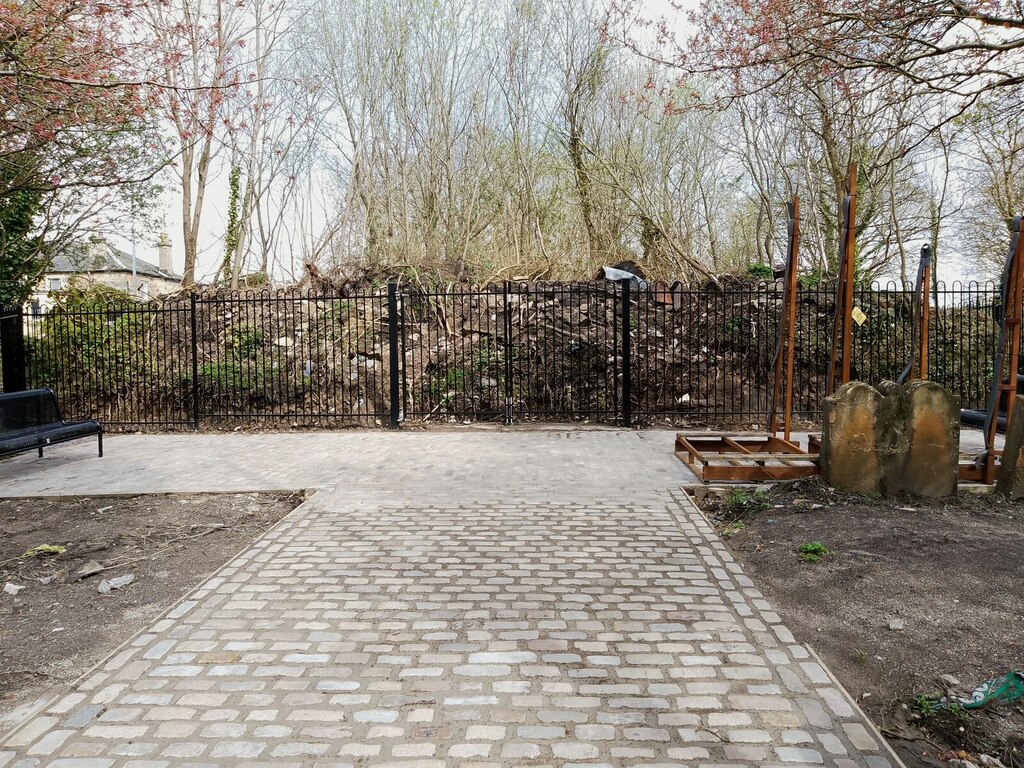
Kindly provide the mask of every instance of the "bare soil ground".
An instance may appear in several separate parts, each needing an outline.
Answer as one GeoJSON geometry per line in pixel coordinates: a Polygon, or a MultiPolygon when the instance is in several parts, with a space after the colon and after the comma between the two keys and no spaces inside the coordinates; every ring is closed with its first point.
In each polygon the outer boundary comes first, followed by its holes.
{"type": "Polygon", "coordinates": [[[297,495],[251,493],[218,495],[150,495],[127,498],[75,498],[52,501],[34,499],[0,500],[0,591],[0,611],[0,733],[15,725],[24,709],[55,693],[55,685],[70,683],[161,614],[301,502],[297,495]],[[101,581],[134,574],[134,581],[105,595],[98,592],[101,581]],[[57,554],[25,554],[41,545],[65,548],[57,554]],[[82,579],[77,574],[87,565],[104,570],[82,579]]]}
{"type": "Polygon", "coordinates": [[[949,674],[960,682],[953,690],[966,694],[985,681],[1009,671],[1024,670],[1024,506],[989,495],[963,494],[951,500],[869,499],[840,495],[817,480],[776,486],[764,492],[733,490],[707,496],[702,504],[751,577],[766,591],[798,638],[815,649],[888,738],[909,767],[947,765],[949,760],[990,755],[1010,766],[1024,766],[1024,702],[976,710],[934,711],[923,697],[940,694],[950,685],[939,678],[949,674]],[[818,541],[830,552],[817,562],[802,560],[798,548],[818,541]]]}

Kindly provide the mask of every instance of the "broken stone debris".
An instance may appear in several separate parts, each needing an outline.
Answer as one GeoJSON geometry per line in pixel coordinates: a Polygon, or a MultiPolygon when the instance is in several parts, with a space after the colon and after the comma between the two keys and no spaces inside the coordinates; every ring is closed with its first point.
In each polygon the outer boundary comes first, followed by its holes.
{"type": "Polygon", "coordinates": [[[135,580],[134,574],[127,574],[122,576],[104,580],[98,585],[98,592],[101,594],[108,594],[113,591],[121,588],[131,583],[135,580]]]}
{"type": "Polygon", "coordinates": [[[104,570],[104,566],[96,560],[89,560],[75,574],[77,580],[81,580],[101,572],[104,570]]]}

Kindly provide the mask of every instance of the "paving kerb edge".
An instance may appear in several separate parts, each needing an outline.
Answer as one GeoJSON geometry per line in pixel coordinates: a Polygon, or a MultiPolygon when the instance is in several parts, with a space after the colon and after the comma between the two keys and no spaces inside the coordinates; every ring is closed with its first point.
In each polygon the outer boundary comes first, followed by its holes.
{"type": "Polygon", "coordinates": [[[842,683],[834,674],[812,646],[808,643],[803,643],[811,655],[832,677],[837,687],[856,712],[858,712],[867,724],[868,728],[883,747],[889,757],[898,768],[907,768],[887,740],[871,719],[864,711],[842,683]]]}
{"type": "MultiPolygon", "coordinates": [[[[177,490],[167,491],[139,492],[84,492],[65,494],[27,494],[23,493],[10,495],[0,492],[0,500],[14,500],[21,499],[58,502],[85,499],[96,499],[100,498],[121,499],[144,497],[160,497],[193,496],[199,495],[208,496],[242,495],[257,494],[301,494],[310,491],[319,491],[321,487],[311,488],[294,487],[288,488],[246,490],[237,489],[181,491],[177,490]]],[[[307,496],[304,501],[311,497],[307,496]]]]}
{"type": "MultiPolygon", "coordinates": [[[[801,642],[818,664],[824,669],[847,702],[866,724],[868,729],[874,736],[896,768],[907,768],[903,762],[895,752],[888,741],[831,669],[809,643],[801,642]]],[[[711,522],[699,505],[692,499],[686,491],[682,490],[689,504],[700,513],[709,526],[711,522]]]]}
{"type": "MultiPolygon", "coordinates": [[[[307,504],[312,502],[322,489],[318,489],[278,521],[236,552],[215,571],[190,588],[188,592],[162,612],[158,617],[122,642],[85,671],[71,683],[59,686],[60,690],[25,713],[18,723],[8,730],[0,733],[0,745],[5,744],[33,719],[52,705],[60,698],[70,693],[115,656],[126,649],[139,637],[152,629],[153,625],[162,620],[171,612],[190,599],[211,580],[218,576],[243,554],[274,531],[307,504]]],[[[128,494],[134,496],[148,494],[128,494]]]]}

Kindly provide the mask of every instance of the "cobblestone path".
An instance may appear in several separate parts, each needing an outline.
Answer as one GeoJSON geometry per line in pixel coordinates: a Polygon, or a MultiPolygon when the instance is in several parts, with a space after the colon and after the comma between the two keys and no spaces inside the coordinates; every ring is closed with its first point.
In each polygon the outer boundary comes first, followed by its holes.
{"type": "Polygon", "coordinates": [[[669,488],[636,490],[610,481],[599,493],[556,492],[557,466],[547,481],[513,493],[470,489],[455,478],[387,491],[364,482],[321,490],[171,612],[0,743],[0,768],[204,768],[216,766],[299,768],[554,766],[721,766],[780,765],[890,766],[897,763],[828,672],[790,633],[683,492],[669,488]]]}

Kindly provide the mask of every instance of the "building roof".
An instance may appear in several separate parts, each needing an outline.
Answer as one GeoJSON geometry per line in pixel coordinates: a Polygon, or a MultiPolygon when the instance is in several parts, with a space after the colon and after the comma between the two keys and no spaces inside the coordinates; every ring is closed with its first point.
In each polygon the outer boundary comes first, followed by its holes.
{"type": "MultiPolygon", "coordinates": [[[[95,241],[87,243],[74,243],[54,258],[48,270],[49,273],[87,274],[100,272],[107,273],[132,273],[132,256],[113,247],[104,241],[95,241]]],[[[182,279],[181,275],[163,271],[157,266],[136,256],[134,260],[136,274],[140,276],[177,281],[182,279]]]]}

